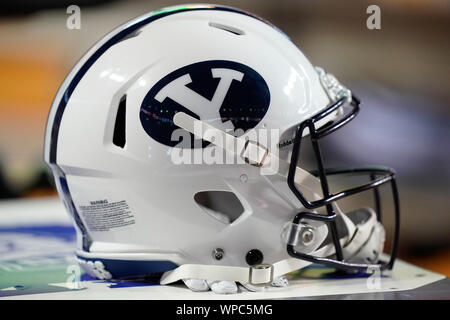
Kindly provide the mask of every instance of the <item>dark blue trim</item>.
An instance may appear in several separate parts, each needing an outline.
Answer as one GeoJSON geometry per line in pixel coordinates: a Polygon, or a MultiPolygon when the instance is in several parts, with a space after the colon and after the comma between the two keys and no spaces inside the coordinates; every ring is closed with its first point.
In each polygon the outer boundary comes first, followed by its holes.
{"type": "Polygon", "coordinates": [[[141,261],[127,260],[107,259],[91,258],[87,258],[80,256],[76,256],[82,260],[95,262],[96,261],[101,261],[104,265],[106,270],[112,274],[114,280],[115,279],[133,278],[140,277],[149,276],[162,273],[168,271],[172,270],[178,267],[178,265],[170,261],[141,261]]]}
{"type": "Polygon", "coordinates": [[[74,219],[75,223],[80,231],[82,235],[82,246],[83,250],[88,251],[92,242],[87,230],[83,223],[73,202],[67,182],[64,173],[60,172],[58,176],[54,173],[59,182],[61,191],[62,191],[62,195],[60,195],[63,199],[66,205],[68,210],[74,219]]]}
{"type": "Polygon", "coordinates": [[[150,23],[156,20],[176,13],[198,10],[215,10],[233,12],[243,14],[257,19],[267,23],[266,21],[252,14],[230,7],[196,7],[192,8],[184,8],[172,11],[158,13],[146,18],[146,19],[139,21],[122,30],[113,36],[105,43],[90,57],[88,59],[78,71],[73,78],[64,93],[54,117],[51,130],[49,163],[56,164],[57,152],[57,144],[60,125],[65,108],[73,92],[80,81],[85,74],[101,55],[107,51],[110,47],[119,42],[129,35],[145,25],[150,23]]]}

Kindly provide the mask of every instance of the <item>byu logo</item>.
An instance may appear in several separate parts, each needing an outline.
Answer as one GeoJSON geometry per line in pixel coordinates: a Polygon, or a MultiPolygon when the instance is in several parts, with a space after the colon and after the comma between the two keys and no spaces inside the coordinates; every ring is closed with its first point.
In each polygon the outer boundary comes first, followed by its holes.
{"type": "MultiPolygon", "coordinates": [[[[270,95],[268,87],[263,78],[254,70],[249,67],[239,63],[219,60],[201,62],[189,65],[174,71],[162,79],[152,87],[145,97],[141,106],[140,119],[144,129],[151,137],[159,142],[172,147],[179,143],[171,140],[172,132],[179,128],[173,124],[173,116],[178,112],[182,111],[198,119],[206,122],[223,131],[241,129],[245,131],[255,127],[261,120],[267,112],[270,101],[270,95]]],[[[198,145],[205,147],[207,143],[198,145]]]]}
{"type": "Polygon", "coordinates": [[[155,99],[162,103],[164,99],[168,97],[192,111],[198,115],[199,115],[201,120],[210,120],[212,125],[217,128],[230,129],[234,129],[234,128],[230,120],[222,123],[219,111],[231,84],[232,80],[242,81],[243,73],[234,70],[217,68],[211,70],[213,78],[217,78],[220,79],[216,90],[211,100],[205,98],[188,87],[186,86],[193,82],[189,74],[184,75],[168,84],[155,96],[155,99]]]}

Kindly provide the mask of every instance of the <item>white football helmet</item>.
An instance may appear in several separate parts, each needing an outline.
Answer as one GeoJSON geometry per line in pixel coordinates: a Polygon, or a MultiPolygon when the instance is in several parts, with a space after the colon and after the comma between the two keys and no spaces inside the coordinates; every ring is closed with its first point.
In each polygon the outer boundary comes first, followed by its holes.
{"type": "Polygon", "coordinates": [[[338,269],[360,271],[371,267],[392,268],[397,251],[399,207],[394,172],[387,168],[327,169],[323,167],[318,140],[350,121],[359,111],[359,101],[330,74],[312,65],[286,35],[269,23],[249,13],[228,7],[192,5],[168,8],[142,16],[116,29],[92,47],[67,76],[55,98],[48,119],[45,143],[45,160],[52,169],[60,196],[73,219],[78,236],[77,258],[88,273],[101,279],[142,277],[160,275],[162,285],[184,279],[228,280],[260,285],[270,283],[274,278],[314,263],[321,263],[338,269]],[[393,249],[389,262],[378,260],[384,244],[384,231],[381,221],[378,187],[386,183],[392,184],[396,220],[393,249]],[[334,193],[328,189],[327,175],[346,173],[371,175],[368,183],[334,193]],[[368,207],[343,213],[335,201],[368,190],[374,192],[376,200],[375,210],[368,207]],[[317,164],[317,171],[305,171],[299,158],[301,141],[311,140],[317,164]]]}

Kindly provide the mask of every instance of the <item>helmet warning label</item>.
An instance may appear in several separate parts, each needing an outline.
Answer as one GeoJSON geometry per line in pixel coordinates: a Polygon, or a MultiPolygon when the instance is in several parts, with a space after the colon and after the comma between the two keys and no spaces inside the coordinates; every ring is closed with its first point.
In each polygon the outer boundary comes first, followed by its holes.
{"type": "Polygon", "coordinates": [[[135,218],[131,211],[129,206],[125,200],[114,202],[110,202],[105,199],[100,200],[90,201],[88,205],[80,206],[79,208],[84,221],[90,231],[108,231],[112,229],[135,224],[135,218]]]}

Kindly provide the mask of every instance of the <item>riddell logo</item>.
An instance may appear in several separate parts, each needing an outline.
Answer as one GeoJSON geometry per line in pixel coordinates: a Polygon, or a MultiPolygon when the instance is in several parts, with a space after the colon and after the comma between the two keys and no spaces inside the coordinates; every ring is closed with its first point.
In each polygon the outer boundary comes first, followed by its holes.
{"type": "MultiPolygon", "coordinates": [[[[270,93],[267,84],[260,74],[248,66],[236,62],[220,60],[211,60],[192,64],[173,71],[159,81],[149,90],[142,103],[140,111],[140,119],[144,129],[150,137],[163,144],[170,147],[180,146],[180,141],[172,139],[174,131],[180,128],[173,124],[173,116],[178,112],[183,112],[208,123],[218,129],[225,131],[231,131],[244,133],[248,130],[253,128],[262,120],[268,109],[270,102],[270,93]]],[[[182,148],[191,148],[206,147],[209,142],[195,143],[193,135],[189,145],[182,144],[182,148]]]]}
{"type": "Polygon", "coordinates": [[[279,143],[278,144],[278,148],[281,149],[290,145],[293,144],[293,143],[295,139],[293,138],[291,139],[285,140],[279,143]]]}

